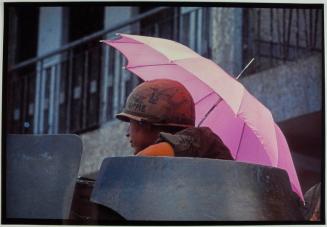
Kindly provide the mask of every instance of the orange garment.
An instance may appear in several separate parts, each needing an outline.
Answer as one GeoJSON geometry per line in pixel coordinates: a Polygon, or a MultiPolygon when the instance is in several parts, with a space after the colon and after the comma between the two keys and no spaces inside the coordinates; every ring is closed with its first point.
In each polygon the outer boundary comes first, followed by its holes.
{"type": "Polygon", "coordinates": [[[148,147],[144,149],[135,155],[138,156],[175,156],[174,153],[173,147],[168,143],[166,142],[160,142],[162,143],[155,144],[148,147]]]}

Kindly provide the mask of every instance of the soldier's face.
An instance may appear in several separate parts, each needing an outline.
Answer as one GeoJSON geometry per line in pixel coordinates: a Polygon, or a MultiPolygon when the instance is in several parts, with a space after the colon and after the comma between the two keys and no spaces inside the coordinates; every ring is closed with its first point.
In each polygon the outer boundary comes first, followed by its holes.
{"type": "Polygon", "coordinates": [[[127,136],[129,137],[129,141],[131,145],[134,150],[134,154],[136,154],[147,147],[155,143],[155,142],[158,138],[159,134],[159,132],[153,128],[150,124],[145,123],[141,123],[137,121],[133,120],[130,120],[130,125],[127,136]]]}

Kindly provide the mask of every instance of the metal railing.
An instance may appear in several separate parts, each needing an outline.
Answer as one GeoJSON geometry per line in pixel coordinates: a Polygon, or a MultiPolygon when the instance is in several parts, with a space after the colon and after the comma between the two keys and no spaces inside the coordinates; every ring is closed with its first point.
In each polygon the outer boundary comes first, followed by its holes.
{"type": "Polygon", "coordinates": [[[314,53],[322,52],[323,32],[323,15],[321,9],[287,8],[248,8],[243,10],[243,61],[245,65],[250,59],[255,58],[255,62],[248,72],[253,73],[265,70],[283,63],[305,57],[314,53]]]}
{"type": "Polygon", "coordinates": [[[187,12],[181,13],[178,7],[158,7],[112,27],[95,33],[65,45],[61,48],[45,55],[33,58],[18,64],[8,70],[7,81],[7,130],[11,133],[79,133],[99,127],[103,123],[113,119],[114,114],[121,110],[128,94],[139,82],[137,78],[121,68],[127,61],[115,50],[101,44],[99,40],[114,37],[116,32],[147,35],[164,37],[183,42],[198,52],[204,55],[208,54],[208,45],[198,45],[200,39],[207,39],[209,35],[200,31],[207,31],[207,27],[203,26],[208,20],[205,8],[193,8],[187,12]],[[190,35],[186,32],[179,33],[181,24],[188,32],[198,31],[199,36],[191,39],[185,39],[190,35]]]}

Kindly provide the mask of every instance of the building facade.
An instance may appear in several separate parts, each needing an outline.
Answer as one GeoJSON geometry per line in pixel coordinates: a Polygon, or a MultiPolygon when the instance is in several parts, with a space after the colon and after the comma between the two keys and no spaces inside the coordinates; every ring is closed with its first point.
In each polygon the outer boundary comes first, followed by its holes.
{"type": "Polygon", "coordinates": [[[212,59],[231,75],[236,77],[253,57],[255,59],[239,80],[249,91],[271,110],[274,118],[283,131],[289,143],[302,186],[305,190],[320,179],[321,156],[323,151],[322,138],[322,105],[323,93],[322,89],[323,77],[322,63],[323,45],[323,19],[322,6],[312,5],[307,7],[295,5],[282,8],[275,6],[262,8],[222,7],[211,5],[207,7],[187,6],[160,7],[151,5],[133,6],[87,5],[83,4],[70,6],[28,6],[6,4],[7,45],[7,74],[5,74],[6,98],[6,129],[8,133],[25,133],[42,134],[75,133],[81,135],[84,145],[80,175],[98,170],[104,157],[127,155],[131,154],[127,139],[123,139],[128,125],[114,119],[115,114],[122,110],[126,98],[133,88],[142,81],[122,68],[127,62],[119,52],[100,43],[99,40],[114,38],[116,33],[138,34],[171,39],[184,44],[203,56],[212,59]]]}

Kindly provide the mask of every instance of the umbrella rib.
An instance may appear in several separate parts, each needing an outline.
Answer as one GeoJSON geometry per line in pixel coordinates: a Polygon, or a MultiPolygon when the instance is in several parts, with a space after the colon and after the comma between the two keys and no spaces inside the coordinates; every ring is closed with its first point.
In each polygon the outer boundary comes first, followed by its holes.
{"type": "Polygon", "coordinates": [[[126,69],[130,69],[144,67],[152,66],[156,66],[171,65],[177,65],[173,63],[166,63],[164,64],[157,64],[145,65],[131,66],[125,66],[126,69]]]}
{"type": "MultiPolygon", "coordinates": [[[[122,41],[124,42],[118,41],[113,40],[113,41],[110,40],[106,42],[110,43],[114,43],[113,44],[119,43],[119,44],[123,43],[130,44],[134,44],[145,45],[143,43],[131,42],[130,42],[122,41]]],[[[102,41],[102,40],[100,40],[101,43],[101,41],[103,42],[107,40],[102,41]]]]}
{"type": "Polygon", "coordinates": [[[223,98],[219,97],[215,104],[211,107],[199,123],[198,126],[199,127],[201,126],[203,122],[209,115],[216,107],[222,100],[222,99],[223,98]]]}
{"type": "Polygon", "coordinates": [[[244,134],[245,124],[244,122],[243,124],[242,133],[240,138],[240,142],[238,144],[237,152],[236,153],[235,160],[237,160],[237,158],[239,151],[240,145],[244,134]]]}
{"type": "Polygon", "coordinates": [[[195,104],[196,105],[202,101],[206,98],[210,96],[212,94],[216,92],[213,91],[209,93],[197,101],[195,104]]]}

